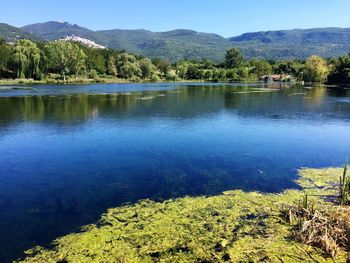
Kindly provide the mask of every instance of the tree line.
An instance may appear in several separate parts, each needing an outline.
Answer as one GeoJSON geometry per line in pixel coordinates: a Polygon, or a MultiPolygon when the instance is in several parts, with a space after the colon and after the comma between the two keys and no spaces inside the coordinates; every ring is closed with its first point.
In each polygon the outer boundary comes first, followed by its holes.
{"type": "Polygon", "coordinates": [[[297,81],[337,83],[350,83],[350,54],[336,58],[324,59],[314,55],[304,60],[293,60],[279,61],[251,59],[245,59],[242,53],[234,48],[227,50],[224,60],[218,64],[207,59],[195,60],[180,60],[174,63],[161,59],[151,59],[118,50],[92,48],[76,42],[63,41],[41,42],[33,42],[25,39],[17,41],[13,46],[0,40],[0,79],[9,79],[60,80],[64,81],[84,79],[100,80],[117,78],[133,81],[139,81],[143,80],[154,81],[164,80],[175,81],[180,79],[185,80],[212,81],[257,81],[264,75],[277,74],[290,75],[297,81]]]}

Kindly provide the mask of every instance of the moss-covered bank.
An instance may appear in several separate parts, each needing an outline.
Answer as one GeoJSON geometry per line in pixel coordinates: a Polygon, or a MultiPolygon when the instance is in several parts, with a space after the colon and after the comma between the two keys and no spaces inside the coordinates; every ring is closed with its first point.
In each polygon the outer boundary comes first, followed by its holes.
{"type": "MultiPolygon", "coordinates": [[[[65,236],[54,241],[54,247],[50,249],[37,248],[27,251],[28,256],[23,262],[225,262],[335,262],[345,262],[346,253],[342,250],[335,260],[329,257],[320,249],[294,241],[290,238],[294,227],[281,217],[281,208],[287,205],[298,204],[304,195],[303,191],[297,190],[288,190],[280,194],[264,194],[253,192],[245,192],[237,190],[226,192],[219,196],[205,197],[186,197],[159,203],[146,200],[133,205],[108,210],[102,217],[101,221],[97,224],[84,227],[82,232],[65,236]]],[[[331,168],[327,169],[301,169],[298,184],[307,191],[310,201],[316,207],[331,206],[328,196],[333,196],[337,194],[336,186],[343,169],[331,168]]]]}

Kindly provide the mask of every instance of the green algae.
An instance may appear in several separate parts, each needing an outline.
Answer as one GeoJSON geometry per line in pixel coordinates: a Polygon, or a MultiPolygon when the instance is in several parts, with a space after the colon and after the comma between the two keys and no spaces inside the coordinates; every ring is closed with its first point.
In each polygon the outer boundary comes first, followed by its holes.
{"type": "MultiPolygon", "coordinates": [[[[288,190],[279,194],[265,194],[236,190],[225,192],[221,195],[209,197],[186,197],[159,203],[148,200],[144,200],[132,205],[109,209],[97,224],[88,225],[83,228],[81,233],[76,233],[64,236],[54,241],[51,249],[37,247],[27,251],[27,257],[22,262],[334,262],[334,260],[326,256],[320,249],[291,240],[290,235],[294,227],[281,217],[281,207],[298,204],[304,195],[304,191],[298,190],[288,190]]],[[[325,169],[303,169],[299,171],[300,177],[296,182],[308,193],[308,201],[316,206],[331,205],[326,198],[337,194],[336,186],[343,169],[331,168],[325,169]]],[[[343,250],[335,261],[345,262],[345,253],[343,250]]]]}

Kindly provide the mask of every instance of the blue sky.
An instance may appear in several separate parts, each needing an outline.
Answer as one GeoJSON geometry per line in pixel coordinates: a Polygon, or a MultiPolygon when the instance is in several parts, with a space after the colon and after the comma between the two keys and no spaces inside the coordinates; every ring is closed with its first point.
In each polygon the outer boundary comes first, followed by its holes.
{"type": "Polygon", "coordinates": [[[148,29],[154,31],[163,31],[181,28],[191,29],[204,32],[213,32],[228,37],[247,32],[266,30],[302,28],[323,27],[333,26],[342,27],[350,27],[350,0],[344,0],[123,0],[101,0],[97,1],[89,0],[0,0],[0,21],[18,26],[39,22],[54,20],[71,22],[94,30],[118,28],[123,29],[148,29]]]}

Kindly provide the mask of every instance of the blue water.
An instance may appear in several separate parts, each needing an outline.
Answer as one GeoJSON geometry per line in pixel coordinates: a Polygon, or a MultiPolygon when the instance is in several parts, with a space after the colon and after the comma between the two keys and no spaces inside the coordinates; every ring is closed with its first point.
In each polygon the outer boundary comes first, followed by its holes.
{"type": "Polygon", "coordinates": [[[106,209],[145,198],[160,200],[188,195],[212,195],[231,189],[255,190],[265,192],[279,192],[289,188],[296,188],[297,168],[304,167],[340,166],[350,154],[350,90],[321,87],[305,88],[296,85],[268,86],[235,83],[227,85],[223,84],[130,84],[0,86],[0,263],[19,257],[22,251],[35,245],[47,245],[56,237],[79,229],[82,225],[95,222],[106,209]]]}

